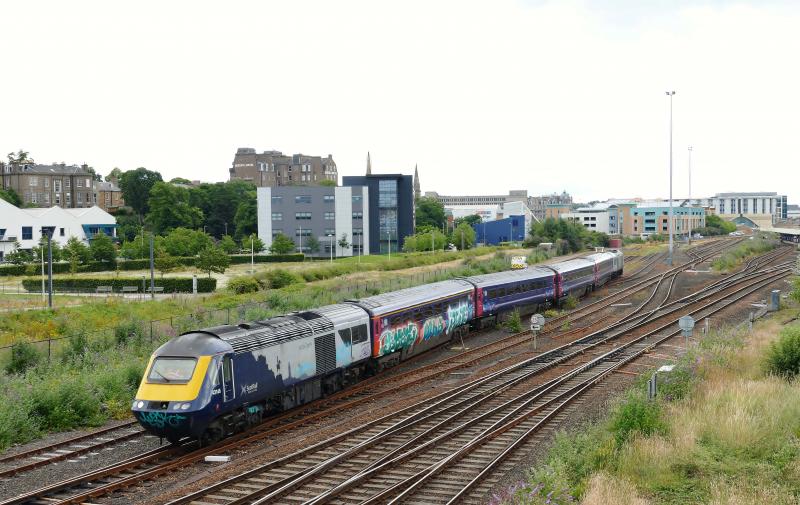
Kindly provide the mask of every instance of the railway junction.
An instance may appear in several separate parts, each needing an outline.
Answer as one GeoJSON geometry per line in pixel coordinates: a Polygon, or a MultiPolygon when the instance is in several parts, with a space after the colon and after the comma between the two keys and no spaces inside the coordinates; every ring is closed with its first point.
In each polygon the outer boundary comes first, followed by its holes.
{"type": "Polygon", "coordinates": [[[555,431],[588,420],[604,410],[606,401],[644,374],[675,359],[689,344],[680,334],[677,319],[690,314],[700,324],[708,318],[717,326],[745,321],[753,303],[763,302],[772,289],[784,289],[797,259],[796,247],[787,244],[750,259],[729,276],[710,273],[709,262],[745,238],[701,242],[678,250],[674,268],[664,265],[664,252],[626,258],[625,276],[594,293],[575,309],[550,318],[534,343],[529,331],[512,335],[493,328],[474,332],[461,342],[447,345],[333,395],[270,418],[254,428],[202,449],[191,441],[181,446],[162,445],[131,423],[0,458],[1,504],[42,503],[191,503],[204,505],[277,503],[483,503],[495,488],[522,474],[550,442],[555,431]],[[106,463],[81,472],[64,471],[81,457],[90,461],[90,454],[104,455],[106,463]],[[206,456],[230,456],[229,463],[204,463],[206,456]]]}

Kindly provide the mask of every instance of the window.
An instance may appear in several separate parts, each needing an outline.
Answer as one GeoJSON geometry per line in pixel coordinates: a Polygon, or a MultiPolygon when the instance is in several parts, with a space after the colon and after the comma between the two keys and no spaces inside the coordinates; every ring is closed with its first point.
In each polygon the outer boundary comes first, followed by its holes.
{"type": "Polygon", "coordinates": [[[280,234],[282,234],[282,229],[273,229],[272,234],[273,239],[276,236],[280,234]]]}
{"type": "Polygon", "coordinates": [[[273,222],[274,221],[281,221],[282,219],[283,214],[280,212],[275,212],[271,214],[273,222]]]}
{"type": "Polygon", "coordinates": [[[32,227],[30,226],[23,226],[22,229],[22,239],[25,240],[32,240],[32,227]]]}
{"type": "Polygon", "coordinates": [[[363,213],[361,212],[353,212],[352,215],[352,219],[363,219],[363,213]]]}
{"type": "Polygon", "coordinates": [[[64,237],[65,235],[65,231],[63,227],[62,227],[60,228],[59,229],[59,236],[64,237]]]}
{"type": "Polygon", "coordinates": [[[312,230],[310,229],[299,229],[295,231],[295,236],[300,236],[307,237],[312,235],[312,230]]]}
{"type": "Polygon", "coordinates": [[[70,179],[65,179],[64,184],[65,182],[65,188],[69,189],[71,186],[70,179]]]}
{"type": "Polygon", "coordinates": [[[295,196],[295,203],[301,203],[310,204],[311,202],[311,196],[309,195],[299,195],[295,196]]]}
{"type": "Polygon", "coordinates": [[[362,200],[362,196],[360,195],[353,195],[352,198],[352,202],[354,203],[361,202],[362,200]]]}
{"type": "Polygon", "coordinates": [[[83,180],[79,178],[78,177],[76,187],[80,188],[83,187],[83,180]]]}
{"type": "Polygon", "coordinates": [[[48,177],[44,177],[43,180],[44,186],[45,188],[49,188],[50,184],[50,180],[48,177]]]}
{"type": "Polygon", "coordinates": [[[76,193],[77,200],[77,204],[80,205],[83,203],[83,193],[79,192],[76,193]]]}
{"type": "Polygon", "coordinates": [[[283,197],[281,196],[272,196],[271,198],[271,202],[273,205],[276,204],[281,204],[283,201],[283,197]]]}
{"type": "Polygon", "coordinates": [[[191,379],[196,363],[196,358],[185,358],[157,357],[153,363],[148,376],[148,382],[169,383],[186,383],[191,379]]]}
{"type": "Polygon", "coordinates": [[[359,236],[363,235],[363,229],[361,228],[353,228],[352,233],[353,236],[359,236]]]}
{"type": "Polygon", "coordinates": [[[324,215],[324,219],[327,220],[334,220],[335,218],[335,213],[333,212],[325,212],[324,215]]]}
{"type": "Polygon", "coordinates": [[[362,325],[351,328],[352,336],[352,344],[357,344],[366,342],[368,339],[367,329],[366,325],[362,325]]]}
{"type": "Polygon", "coordinates": [[[60,205],[61,201],[61,195],[57,193],[55,196],[55,203],[58,205],[60,205]]]}
{"type": "Polygon", "coordinates": [[[335,235],[336,233],[336,232],[334,228],[326,228],[324,233],[326,236],[331,235],[335,235]]]}
{"type": "Polygon", "coordinates": [[[31,203],[35,203],[34,204],[38,203],[38,196],[36,192],[33,192],[31,195],[31,203]]]}
{"type": "Polygon", "coordinates": [[[345,346],[350,346],[352,341],[351,334],[351,329],[347,328],[346,329],[340,330],[339,331],[339,335],[341,339],[345,346]]]}
{"type": "Polygon", "coordinates": [[[69,205],[71,205],[71,193],[67,192],[66,195],[66,203],[69,205]]]}
{"type": "Polygon", "coordinates": [[[298,220],[311,220],[311,212],[296,212],[295,215],[295,219],[298,220]]]}
{"type": "Polygon", "coordinates": [[[397,180],[379,180],[378,208],[393,208],[397,207],[397,180]]]}
{"type": "Polygon", "coordinates": [[[30,176],[29,179],[29,185],[32,186],[38,186],[38,177],[34,176],[30,176]]]}
{"type": "Polygon", "coordinates": [[[333,203],[335,199],[335,196],[333,195],[324,195],[323,200],[327,203],[333,203]]]}
{"type": "Polygon", "coordinates": [[[61,191],[62,185],[61,180],[54,180],[53,183],[53,188],[56,193],[60,193],[61,191]]]}

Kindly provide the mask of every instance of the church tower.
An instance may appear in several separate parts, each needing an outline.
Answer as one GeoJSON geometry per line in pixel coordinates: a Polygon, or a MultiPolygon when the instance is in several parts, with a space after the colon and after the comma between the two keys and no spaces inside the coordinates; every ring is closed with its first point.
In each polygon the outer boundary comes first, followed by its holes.
{"type": "Polygon", "coordinates": [[[367,166],[366,175],[370,175],[372,174],[371,169],[371,163],[370,154],[368,150],[367,162],[367,166]]]}
{"type": "Polygon", "coordinates": [[[415,201],[419,199],[421,196],[421,190],[420,185],[417,165],[415,163],[415,169],[413,183],[414,197],[415,201]]]}

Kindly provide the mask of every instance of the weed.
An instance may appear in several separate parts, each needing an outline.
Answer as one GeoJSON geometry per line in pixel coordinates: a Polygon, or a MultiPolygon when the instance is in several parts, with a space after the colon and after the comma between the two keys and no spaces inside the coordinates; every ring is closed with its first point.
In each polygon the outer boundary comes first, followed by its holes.
{"type": "Polygon", "coordinates": [[[242,277],[238,277],[229,281],[227,287],[228,290],[235,294],[253,293],[259,291],[260,287],[259,282],[253,277],[248,277],[244,276],[242,277]]]}
{"type": "Polygon", "coordinates": [[[766,373],[789,379],[796,377],[800,371],[800,327],[794,326],[782,329],[779,339],[771,344],[767,352],[764,363],[764,369],[766,373]]]}
{"type": "Polygon", "coordinates": [[[575,309],[578,305],[578,298],[571,294],[562,300],[561,305],[565,310],[571,310],[575,309]]]}
{"type": "Polygon", "coordinates": [[[9,363],[6,367],[6,372],[10,374],[19,374],[34,366],[40,361],[41,357],[40,353],[35,349],[34,344],[22,341],[23,342],[16,343],[11,349],[11,359],[9,363]]]}
{"type": "Polygon", "coordinates": [[[508,331],[514,333],[519,333],[522,329],[521,320],[520,316],[519,311],[515,310],[509,313],[507,319],[501,325],[508,331]]]}
{"type": "Polygon", "coordinates": [[[660,418],[661,408],[658,402],[649,401],[643,394],[634,392],[629,394],[627,398],[621,403],[613,413],[610,423],[610,428],[618,447],[628,440],[635,434],[648,435],[665,432],[665,425],[660,418]]]}
{"type": "Polygon", "coordinates": [[[558,310],[554,309],[547,309],[543,314],[546,319],[551,319],[557,317],[559,314],[558,310]]]}
{"type": "Polygon", "coordinates": [[[117,345],[124,345],[133,340],[140,341],[143,336],[142,328],[136,321],[129,321],[116,327],[114,331],[115,340],[117,345]]]}

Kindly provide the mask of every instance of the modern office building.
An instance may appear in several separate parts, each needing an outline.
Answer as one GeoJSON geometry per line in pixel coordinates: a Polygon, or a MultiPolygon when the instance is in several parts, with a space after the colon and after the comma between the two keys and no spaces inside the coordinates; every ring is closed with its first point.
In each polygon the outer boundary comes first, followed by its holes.
{"type": "Polygon", "coordinates": [[[510,216],[505,218],[487,222],[477,223],[473,225],[476,235],[476,243],[486,245],[496,245],[503,242],[521,242],[525,240],[528,230],[525,225],[525,217],[521,215],[517,216],[510,216]]]}
{"type": "Polygon", "coordinates": [[[402,250],[404,237],[414,234],[414,198],[413,177],[409,175],[395,174],[370,174],[363,176],[344,176],[342,182],[345,187],[356,187],[361,186],[367,188],[368,196],[364,205],[365,215],[369,215],[369,222],[364,224],[365,234],[368,229],[368,241],[365,235],[365,243],[369,243],[369,250],[375,253],[383,254],[402,250]]]}
{"type": "Polygon", "coordinates": [[[323,181],[331,181],[338,182],[338,176],[337,167],[330,154],[325,158],[300,154],[286,155],[278,151],[264,151],[258,154],[254,148],[238,148],[231,167],[229,171],[231,180],[245,180],[253,183],[258,187],[272,187],[298,185],[318,185],[323,181]]]}
{"type": "Polygon", "coordinates": [[[53,206],[65,208],[90,208],[98,203],[95,175],[86,164],[80,166],[60,164],[46,165],[31,163],[0,163],[0,172],[3,189],[12,189],[18,194],[24,205],[30,207],[49,208],[53,206]]]}
{"type": "Polygon", "coordinates": [[[42,228],[50,229],[52,233],[52,239],[63,247],[72,236],[87,244],[93,236],[99,233],[104,233],[112,237],[116,237],[116,221],[114,217],[96,206],[85,208],[72,208],[66,209],[56,206],[48,208],[19,208],[0,198],[0,261],[19,244],[21,249],[29,250],[38,245],[42,235],[42,228]]]}
{"type": "Polygon", "coordinates": [[[296,250],[311,256],[333,256],[337,257],[370,254],[370,215],[367,210],[370,206],[370,197],[368,189],[362,186],[332,187],[324,186],[283,186],[257,188],[257,219],[258,235],[267,248],[272,245],[273,237],[281,233],[295,241],[296,250]],[[320,248],[313,250],[309,247],[309,240],[312,236],[316,238],[320,248]],[[349,243],[349,247],[342,247],[338,242],[343,239],[349,243]]]}
{"type": "Polygon", "coordinates": [[[738,193],[718,193],[710,198],[692,199],[690,203],[694,205],[713,208],[715,213],[723,219],[751,227],[767,227],[777,222],[788,218],[787,195],[780,195],[776,192],[740,192],[738,193]]]}
{"type": "MultiPolygon", "coordinates": [[[[669,234],[668,226],[669,206],[669,201],[644,201],[631,208],[631,222],[632,228],[627,228],[633,233],[624,233],[630,235],[647,236],[655,234],[669,234]]],[[[679,235],[687,235],[691,231],[705,226],[705,208],[698,206],[676,206],[673,200],[673,233],[679,235]]]]}

